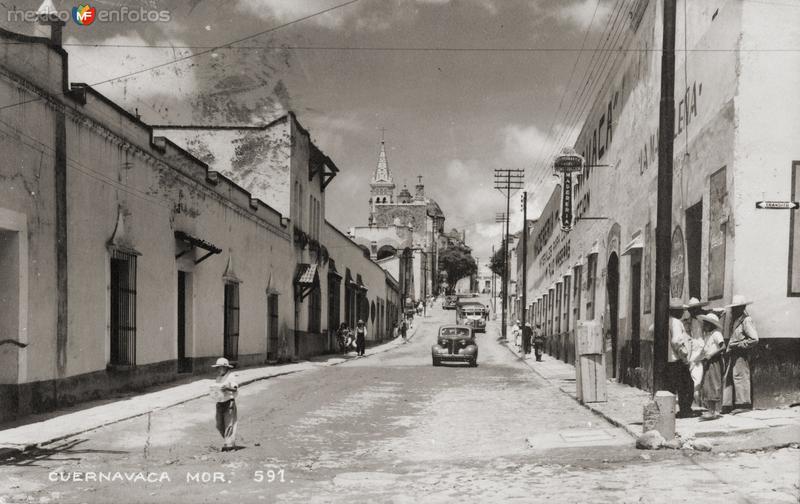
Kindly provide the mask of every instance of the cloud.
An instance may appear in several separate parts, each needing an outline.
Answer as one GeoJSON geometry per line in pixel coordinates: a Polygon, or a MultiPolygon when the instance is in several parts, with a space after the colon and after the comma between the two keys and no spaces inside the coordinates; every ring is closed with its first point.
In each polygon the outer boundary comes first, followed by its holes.
{"type": "Polygon", "coordinates": [[[553,139],[548,137],[548,133],[533,125],[525,126],[513,124],[507,126],[501,130],[503,149],[503,156],[507,162],[514,164],[521,168],[533,166],[533,164],[541,162],[544,157],[550,154],[549,149],[553,143],[553,139]]]}
{"type": "Polygon", "coordinates": [[[565,3],[560,3],[555,12],[555,17],[564,23],[574,25],[585,30],[591,21],[593,30],[597,30],[604,26],[604,20],[607,19],[611,11],[612,6],[608,0],[579,0],[575,2],[565,3]]]}
{"type": "MultiPolygon", "coordinates": [[[[297,0],[244,0],[236,4],[236,8],[245,14],[266,18],[275,19],[281,22],[291,21],[315,14],[327,8],[331,8],[341,2],[328,0],[322,3],[297,0]]],[[[353,11],[353,7],[346,6],[313,17],[308,21],[320,26],[328,28],[338,28],[353,11]]]]}

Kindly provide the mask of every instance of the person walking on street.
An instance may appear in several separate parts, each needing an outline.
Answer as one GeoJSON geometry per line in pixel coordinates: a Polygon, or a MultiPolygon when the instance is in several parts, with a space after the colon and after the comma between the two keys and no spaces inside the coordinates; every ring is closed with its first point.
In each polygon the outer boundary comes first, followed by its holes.
{"type": "Polygon", "coordinates": [[[216,401],[216,428],[225,441],[222,448],[223,452],[235,449],[235,441],[238,423],[236,400],[238,393],[238,386],[235,375],[232,371],[233,367],[226,358],[220,357],[212,367],[217,369],[217,376],[210,390],[211,397],[216,401]]]}
{"type": "Polygon", "coordinates": [[[705,343],[703,357],[704,369],[702,387],[702,397],[707,409],[701,417],[705,420],[712,420],[720,417],[720,410],[722,398],[722,358],[725,345],[722,333],[722,326],[716,314],[711,314],[697,316],[704,322],[705,343]]]}
{"type": "Polygon", "coordinates": [[[750,303],[743,295],[734,295],[731,304],[725,307],[730,309],[732,324],[732,331],[728,346],[725,354],[726,362],[724,377],[723,402],[723,409],[734,409],[734,412],[752,408],[751,395],[751,376],[749,362],[750,357],[759,340],[759,336],[754,323],[746,308],[750,303]]]}
{"type": "Polygon", "coordinates": [[[522,329],[522,341],[523,347],[522,352],[526,359],[531,351],[531,342],[533,334],[533,331],[529,322],[526,322],[522,329]]]}
{"type": "Polygon", "coordinates": [[[544,333],[541,326],[541,323],[537,322],[534,330],[533,337],[533,344],[536,361],[541,362],[542,360],[542,353],[545,341],[544,333]]]}
{"type": "Polygon", "coordinates": [[[363,320],[359,319],[357,324],[356,331],[356,347],[358,356],[365,356],[365,350],[367,331],[363,320]]]}
{"type": "Polygon", "coordinates": [[[514,344],[517,349],[521,349],[521,334],[520,321],[517,319],[512,327],[512,335],[514,339],[514,344]]]}
{"type": "Polygon", "coordinates": [[[685,328],[682,319],[686,310],[686,305],[680,300],[674,299],[670,302],[669,313],[669,337],[667,371],[668,383],[668,391],[677,395],[679,410],[676,416],[685,418],[691,416],[692,412],[693,389],[690,372],[688,366],[688,359],[691,349],[691,339],[685,328]]]}
{"type": "Polygon", "coordinates": [[[400,333],[405,343],[407,340],[407,335],[408,327],[405,321],[406,320],[404,320],[400,322],[400,333]]]}

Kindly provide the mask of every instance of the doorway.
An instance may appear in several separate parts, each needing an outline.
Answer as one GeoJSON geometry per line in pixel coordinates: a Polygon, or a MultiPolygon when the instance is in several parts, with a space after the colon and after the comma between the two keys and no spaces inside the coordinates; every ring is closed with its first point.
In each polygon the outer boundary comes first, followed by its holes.
{"type": "Polygon", "coordinates": [[[634,369],[640,366],[640,327],[641,305],[641,280],[642,266],[641,253],[631,253],[631,283],[630,287],[631,299],[630,309],[631,344],[631,358],[629,368],[634,369]]]}
{"type": "Polygon", "coordinates": [[[607,340],[610,340],[610,345],[607,350],[611,355],[606,357],[607,376],[617,379],[617,364],[619,305],[619,260],[616,253],[612,253],[607,264],[607,279],[606,283],[607,295],[607,319],[604,325],[608,328],[608,332],[605,336],[607,340]]]}
{"type": "Polygon", "coordinates": [[[701,298],[701,276],[702,272],[701,267],[702,241],[702,216],[703,210],[702,200],[686,210],[686,246],[688,277],[689,297],[701,298]]]}
{"type": "Polygon", "coordinates": [[[187,294],[189,279],[189,273],[182,271],[178,271],[178,280],[177,291],[178,295],[177,304],[177,319],[178,323],[177,332],[177,361],[178,373],[188,373],[192,372],[192,363],[187,354],[187,334],[188,330],[187,317],[187,294]]]}

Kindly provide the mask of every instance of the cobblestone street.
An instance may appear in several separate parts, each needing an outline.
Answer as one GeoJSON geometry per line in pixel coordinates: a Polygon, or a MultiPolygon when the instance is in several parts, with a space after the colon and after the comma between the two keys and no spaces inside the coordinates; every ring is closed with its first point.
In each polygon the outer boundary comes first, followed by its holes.
{"type": "Polygon", "coordinates": [[[480,355],[477,369],[453,365],[435,368],[430,365],[430,345],[436,328],[454,315],[438,309],[420,325],[412,341],[382,354],[250,384],[240,391],[240,451],[221,453],[213,421],[213,403],[206,397],[96,430],[17,459],[1,468],[2,502],[431,502],[555,501],[560,502],[687,502],[696,500],[698,488],[704,492],[703,502],[797,502],[800,452],[792,448],[756,453],[643,452],[634,449],[634,440],[621,429],[615,428],[536,375],[497,341],[497,324],[491,323],[487,334],[479,335],[480,355]],[[111,473],[122,472],[116,481],[75,481],[111,473]],[[130,481],[119,481],[139,472],[154,481],[130,481]]]}

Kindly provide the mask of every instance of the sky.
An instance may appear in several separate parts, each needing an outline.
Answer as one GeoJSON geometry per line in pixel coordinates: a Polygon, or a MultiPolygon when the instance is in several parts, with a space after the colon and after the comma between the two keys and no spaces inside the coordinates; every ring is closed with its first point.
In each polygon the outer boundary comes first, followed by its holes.
{"type": "MultiPolygon", "coordinates": [[[[99,11],[126,8],[168,12],[168,22],[98,21],[85,27],[68,21],[63,39],[70,56],[70,81],[86,82],[152,124],[262,124],[292,109],[320,149],[333,159],[341,171],[326,191],[326,218],[341,229],[368,224],[369,179],[375,167],[383,127],[390,170],[398,187],[414,185],[421,174],[427,195],[438,202],[446,215],[445,228],[467,229],[467,241],[480,261],[488,261],[492,245],[500,244],[501,226],[495,222],[496,214],[505,211],[505,197],[494,188],[494,169],[525,169],[530,218],[535,218],[556,184],[546,165],[564,143],[577,134],[580,123],[567,113],[585,78],[585,71],[617,9],[625,15],[634,0],[358,0],[337,8],[347,0],[105,0],[88,3],[99,11]],[[226,48],[211,48],[259,34],[226,48]]],[[[45,35],[46,29],[3,17],[0,26],[26,33],[45,35]]],[[[41,1],[0,0],[0,9],[36,9],[41,1]]],[[[521,228],[519,192],[511,200],[512,231],[521,228]]],[[[70,11],[77,1],[52,0],[57,10],[70,11]]]]}

